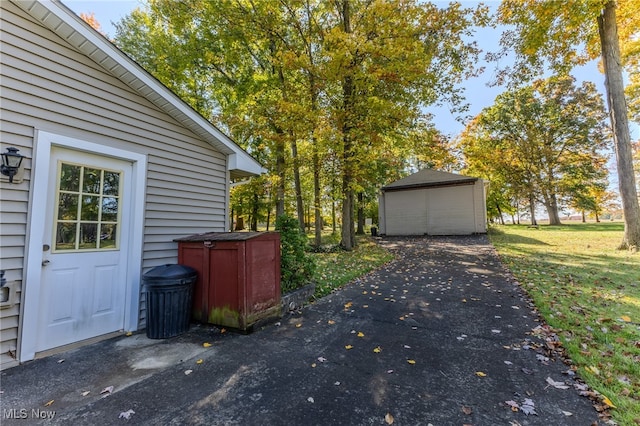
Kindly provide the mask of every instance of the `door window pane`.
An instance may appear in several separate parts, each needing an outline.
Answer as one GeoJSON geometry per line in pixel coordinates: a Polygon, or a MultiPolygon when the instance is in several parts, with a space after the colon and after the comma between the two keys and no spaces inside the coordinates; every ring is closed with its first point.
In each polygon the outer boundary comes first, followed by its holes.
{"type": "Polygon", "coordinates": [[[118,199],[114,197],[104,197],[102,200],[102,213],[101,220],[104,222],[117,222],[118,204],[118,199]]]}
{"type": "Polygon", "coordinates": [[[81,216],[82,221],[99,221],[99,206],[100,196],[91,196],[83,195],[82,199],[81,216]]]}
{"type": "Polygon", "coordinates": [[[100,244],[100,248],[106,249],[107,248],[116,248],[116,238],[117,224],[101,224],[100,244]]]}
{"type": "Polygon", "coordinates": [[[84,168],[83,181],[83,193],[99,194],[101,187],[101,171],[97,169],[88,168],[84,168]]]}
{"type": "Polygon", "coordinates": [[[115,172],[105,171],[104,174],[104,182],[103,195],[118,195],[119,189],[120,173],[115,172]]]}
{"type": "Polygon", "coordinates": [[[77,232],[77,223],[58,223],[56,231],[56,241],[55,246],[56,250],[68,250],[75,249],[76,236],[77,232]]]}
{"type": "Polygon", "coordinates": [[[81,223],[80,228],[79,249],[93,249],[97,248],[97,235],[98,225],[95,223],[81,223]]]}
{"type": "Polygon", "coordinates": [[[62,164],[60,175],[60,191],[70,191],[77,192],[79,191],[80,177],[80,173],[81,167],[73,165],[66,164],[62,164]]]}
{"type": "Polygon", "coordinates": [[[119,237],[118,232],[122,172],[64,163],[60,163],[59,170],[59,176],[56,195],[57,199],[57,214],[54,225],[55,233],[55,241],[54,250],[61,251],[86,250],[113,250],[118,248],[119,237]]]}
{"type": "Polygon", "coordinates": [[[79,196],[78,194],[60,193],[59,197],[58,214],[58,220],[76,220],[78,212],[78,200],[79,196]]]}

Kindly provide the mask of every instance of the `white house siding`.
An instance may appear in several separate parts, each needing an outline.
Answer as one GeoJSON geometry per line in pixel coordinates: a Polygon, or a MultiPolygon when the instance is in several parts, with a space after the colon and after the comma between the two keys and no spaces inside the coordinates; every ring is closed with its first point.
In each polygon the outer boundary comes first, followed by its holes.
{"type": "MultiPolygon", "coordinates": [[[[200,232],[225,230],[225,207],[227,184],[226,158],[183,126],[84,55],[69,46],[63,39],[34,21],[11,2],[0,1],[0,29],[2,33],[0,91],[2,114],[0,125],[2,149],[15,145],[24,156],[24,182],[17,184],[1,183],[0,259],[8,281],[14,284],[19,297],[23,284],[23,262],[25,251],[34,133],[39,130],[148,155],[147,186],[145,216],[142,273],[154,266],[178,261],[174,238],[200,232]]],[[[17,348],[19,304],[11,308],[0,309],[0,355],[3,368],[16,362],[7,354],[17,348]]],[[[141,305],[141,326],[144,322],[144,300],[141,305]]]]}

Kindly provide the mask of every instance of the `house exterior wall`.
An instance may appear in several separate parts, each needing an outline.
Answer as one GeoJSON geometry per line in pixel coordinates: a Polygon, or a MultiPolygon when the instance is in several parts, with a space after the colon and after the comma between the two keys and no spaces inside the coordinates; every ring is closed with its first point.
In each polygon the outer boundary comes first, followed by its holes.
{"type": "MultiPolygon", "coordinates": [[[[15,292],[15,304],[0,309],[0,366],[5,367],[17,363],[8,353],[17,349],[21,293],[28,284],[23,281],[27,235],[35,135],[40,130],[136,153],[147,155],[145,216],[143,234],[142,273],[154,266],[177,262],[177,244],[173,242],[174,238],[202,232],[225,231],[228,174],[225,156],[90,59],[72,48],[60,37],[37,23],[11,2],[1,1],[0,5],[1,57],[1,74],[0,91],[2,115],[0,120],[1,150],[14,145],[24,156],[24,180],[18,184],[1,183],[0,261],[10,286],[15,292]]],[[[143,299],[140,308],[140,325],[145,323],[145,307],[143,299]]]]}

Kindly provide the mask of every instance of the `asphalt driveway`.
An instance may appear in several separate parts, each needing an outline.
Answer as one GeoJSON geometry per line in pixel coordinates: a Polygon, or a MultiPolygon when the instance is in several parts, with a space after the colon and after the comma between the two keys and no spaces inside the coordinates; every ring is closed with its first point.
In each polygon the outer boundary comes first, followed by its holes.
{"type": "Polygon", "coordinates": [[[193,326],[189,333],[167,340],[148,340],[144,333],[119,337],[2,371],[0,395],[3,425],[32,423],[75,425],[147,424],[160,425],[387,425],[592,425],[599,419],[589,399],[579,395],[580,384],[561,360],[553,358],[555,343],[515,281],[502,266],[485,236],[465,237],[382,238],[379,242],[397,255],[397,259],[338,292],[245,336],[210,326],[193,326]]]}

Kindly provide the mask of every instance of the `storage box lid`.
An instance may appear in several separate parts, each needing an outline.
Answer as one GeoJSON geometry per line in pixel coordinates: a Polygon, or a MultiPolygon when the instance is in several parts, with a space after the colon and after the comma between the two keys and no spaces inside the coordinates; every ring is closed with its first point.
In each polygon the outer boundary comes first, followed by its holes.
{"type": "Polygon", "coordinates": [[[208,233],[196,234],[172,240],[175,242],[190,242],[213,241],[243,241],[264,235],[274,234],[274,232],[210,232],[208,233]]]}

